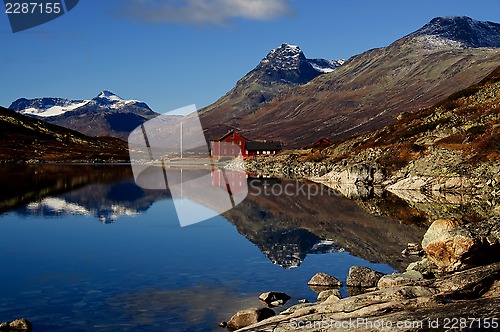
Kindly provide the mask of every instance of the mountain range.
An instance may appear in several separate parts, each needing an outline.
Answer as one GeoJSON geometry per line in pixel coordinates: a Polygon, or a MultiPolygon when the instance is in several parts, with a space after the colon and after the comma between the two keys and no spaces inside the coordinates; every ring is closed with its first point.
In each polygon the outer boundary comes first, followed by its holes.
{"type": "Polygon", "coordinates": [[[130,132],[140,125],[148,120],[158,116],[146,103],[135,100],[126,100],[109,91],[102,91],[99,95],[90,100],[72,100],[61,98],[46,98],[28,99],[22,98],[15,101],[11,104],[9,108],[22,114],[40,119],[46,122],[62,126],[82,133],[91,136],[109,136],[126,140],[130,132]]]}
{"type": "Polygon", "coordinates": [[[351,58],[334,71],[317,77],[305,84],[282,86],[272,99],[261,98],[260,76],[268,77],[267,68],[276,67],[264,62],[237,83],[234,89],[214,104],[201,111],[201,120],[208,137],[216,137],[230,129],[235,129],[250,139],[267,139],[284,141],[287,147],[303,146],[314,142],[323,137],[332,140],[347,138],[359,133],[378,129],[395,122],[398,115],[404,112],[412,112],[431,105],[452,93],[476,83],[493,71],[500,62],[500,25],[492,22],[480,22],[467,17],[441,17],[433,20],[417,31],[400,39],[386,47],[371,50],[351,58]],[[245,91],[245,96],[256,96],[260,103],[241,101],[243,95],[238,91],[245,91]]]}
{"type": "MultiPolygon", "coordinates": [[[[420,29],[396,41],[389,46],[370,50],[346,60],[308,59],[298,46],[285,43],[273,50],[252,70],[236,83],[235,87],[213,104],[199,111],[201,121],[208,139],[218,137],[232,128],[250,139],[278,140],[284,142],[287,148],[305,146],[324,138],[334,141],[348,138],[360,133],[373,131],[395,123],[402,113],[413,112],[430,106],[449,95],[478,82],[494,70],[500,63],[500,24],[476,21],[468,17],[437,17],[420,29]]],[[[125,100],[108,91],[104,91],[91,100],[71,100],[59,98],[19,99],[9,107],[17,112],[93,136],[111,136],[126,140],[131,131],[146,121],[158,116],[146,103],[135,100],[125,100]]]]}

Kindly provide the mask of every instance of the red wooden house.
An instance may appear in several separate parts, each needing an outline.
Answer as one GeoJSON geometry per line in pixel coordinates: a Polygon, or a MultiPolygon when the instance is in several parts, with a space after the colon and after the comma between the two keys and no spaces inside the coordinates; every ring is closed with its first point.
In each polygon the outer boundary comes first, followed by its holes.
{"type": "Polygon", "coordinates": [[[210,141],[211,156],[216,158],[229,157],[236,157],[241,154],[244,157],[251,157],[261,155],[273,155],[281,151],[282,151],[282,142],[260,141],[252,141],[247,139],[233,130],[230,131],[218,139],[210,141]]]}

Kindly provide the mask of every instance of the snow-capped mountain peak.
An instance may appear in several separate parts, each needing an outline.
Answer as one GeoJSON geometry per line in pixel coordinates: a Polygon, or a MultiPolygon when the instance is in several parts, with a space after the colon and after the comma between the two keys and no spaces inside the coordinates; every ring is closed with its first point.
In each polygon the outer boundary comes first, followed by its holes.
{"type": "Polygon", "coordinates": [[[103,90],[102,93],[101,91],[97,97],[97,98],[101,98],[108,99],[114,101],[119,101],[123,100],[122,98],[115,94],[107,90],[103,90]]]}
{"type": "Polygon", "coordinates": [[[307,59],[303,52],[299,46],[287,43],[283,43],[281,46],[270,51],[266,57],[261,62],[255,70],[266,75],[262,78],[266,81],[276,81],[288,84],[305,84],[317,76],[334,71],[345,62],[341,60],[307,59]]]}
{"type": "Polygon", "coordinates": [[[500,47],[500,24],[489,22],[478,21],[466,16],[455,16],[451,17],[436,17],[423,27],[410,35],[408,37],[419,42],[423,43],[426,48],[437,49],[450,49],[478,48],[483,47],[496,48],[500,47]]]}
{"type": "Polygon", "coordinates": [[[92,105],[97,105],[102,107],[106,107],[114,109],[120,108],[128,105],[139,104],[144,104],[137,100],[127,100],[123,99],[114,93],[107,90],[103,90],[98,96],[91,101],[92,105]]]}
{"type": "Polygon", "coordinates": [[[301,62],[306,60],[303,52],[298,46],[285,43],[278,48],[271,50],[267,56],[262,60],[261,65],[269,68],[268,69],[273,71],[286,70],[290,71],[299,69],[301,62]]]}

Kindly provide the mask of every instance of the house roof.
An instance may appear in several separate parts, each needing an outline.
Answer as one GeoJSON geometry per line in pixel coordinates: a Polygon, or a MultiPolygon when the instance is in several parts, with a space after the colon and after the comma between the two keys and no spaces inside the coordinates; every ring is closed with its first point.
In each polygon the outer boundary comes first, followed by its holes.
{"type": "Polygon", "coordinates": [[[273,141],[267,142],[251,141],[247,141],[246,149],[249,151],[275,151],[282,150],[282,143],[280,142],[271,142],[273,141]]]}
{"type": "MultiPolygon", "coordinates": [[[[229,130],[228,132],[219,138],[213,140],[216,142],[221,141],[228,137],[229,136],[234,133],[236,133],[234,130],[229,130]]],[[[247,139],[243,136],[241,134],[237,133],[237,134],[241,136],[243,138],[248,141],[248,139],[247,139]]]]}

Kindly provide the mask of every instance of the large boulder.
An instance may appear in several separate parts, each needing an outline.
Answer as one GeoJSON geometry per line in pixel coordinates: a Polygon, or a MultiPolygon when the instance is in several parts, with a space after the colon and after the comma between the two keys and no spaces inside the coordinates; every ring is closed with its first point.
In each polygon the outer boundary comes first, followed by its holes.
{"type": "Polygon", "coordinates": [[[271,317],[275,316],[275,312],[271,309],[267,308],[252,308],[244,310],[238,312],[234,315],[231,318],[227,323],[227,327],[231,329],[240,329],[247,326],[254,324],[271,317]]]}
{"type": "Polygon", "coordinates": [[[342,282],[336,278],[332,276],[322,272],[318,272],[317,274],[312,277],[308,283],[309,286],[318,286],[331,288],[342,287],[342,282]]]}
{"type": "Polygon", "coordinates": [[[498,250],[500,246],[500,219],[496,218],[492,218],[485,221],[467,224],[459,220],[437,220],[430,226],[423,239],[422,245],[430,261],[434,263],[442,272],[454,272],[459,271],[486,263],[497,261],[499,257],[498,250]]]}
{"type": "Polygon", "coordinates": [[[381,277],[385,275],[384,273],[378,272],[366,267],[358,266],[352,266],[349,270],[348,276],[345,284],[349,287],[354,287],[369,288],[377,286],[377,284],[381,277]]]}

